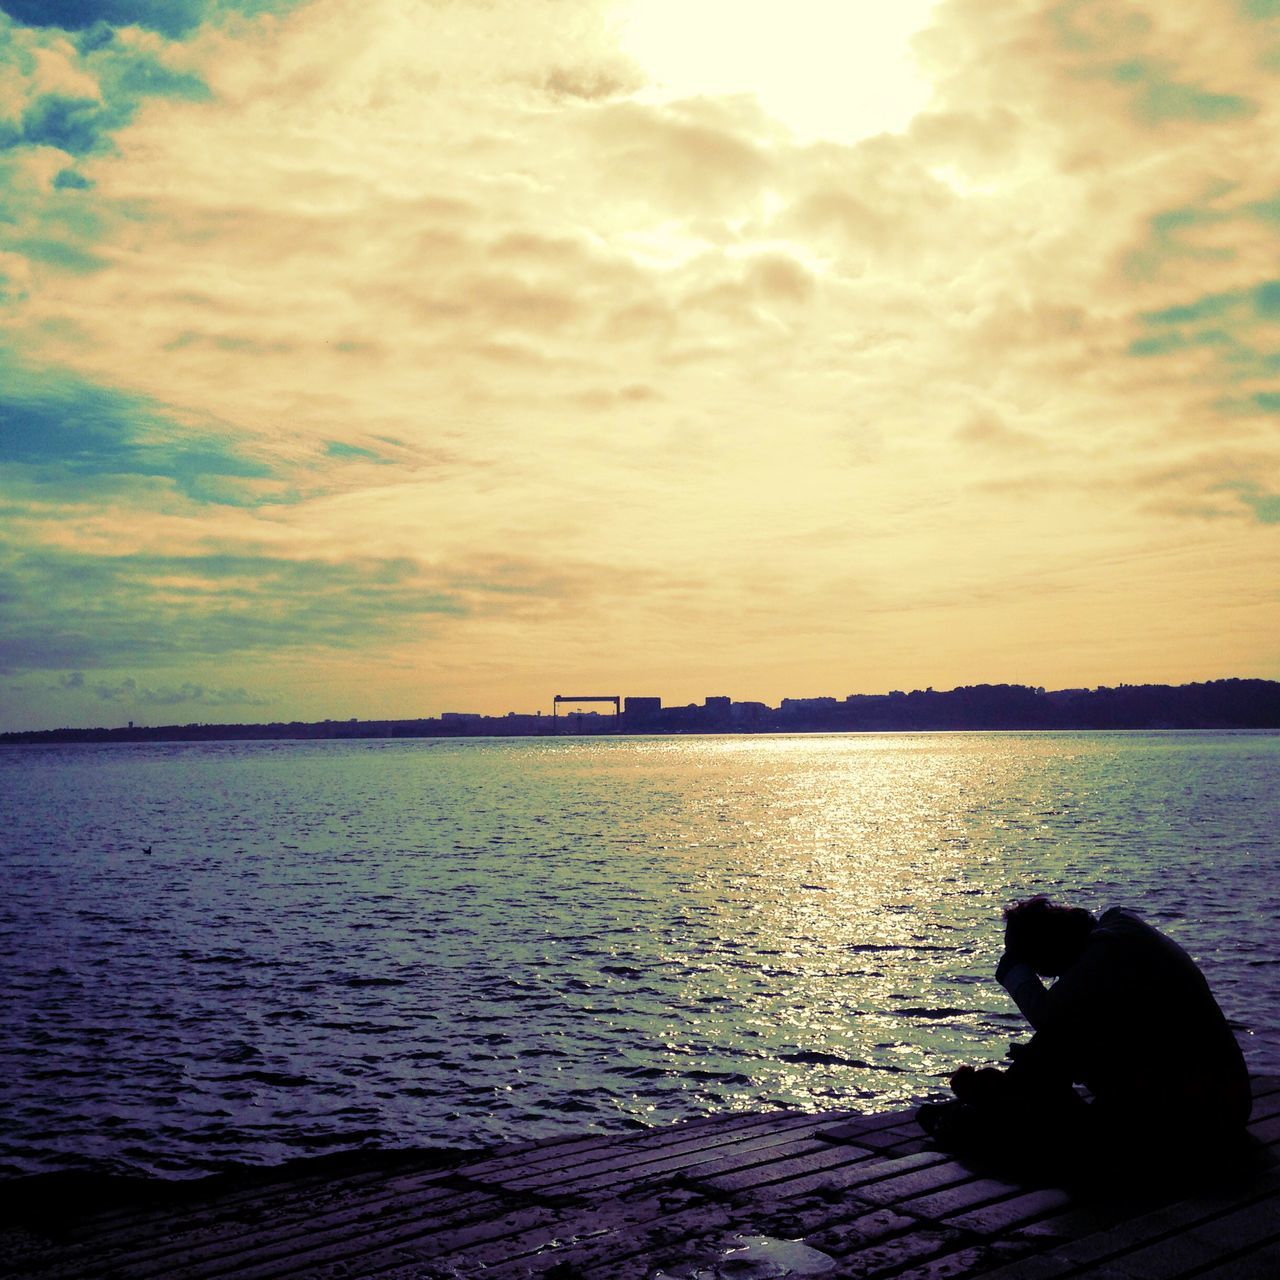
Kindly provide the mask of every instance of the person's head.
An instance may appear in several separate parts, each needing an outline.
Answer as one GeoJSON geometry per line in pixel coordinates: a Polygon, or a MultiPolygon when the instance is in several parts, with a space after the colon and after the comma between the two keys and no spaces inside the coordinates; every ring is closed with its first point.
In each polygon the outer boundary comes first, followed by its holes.
{"type": "Polygon", "coordinates": [[[1055,904],[1046,896],[1038,895],[1011,905],[1004,910],[1006,949],[1022,959],[1041,975],[1058,976],[1078,958],[1096,922],[1092,914],[1082,908],[1072,908],[1055,904]]]}

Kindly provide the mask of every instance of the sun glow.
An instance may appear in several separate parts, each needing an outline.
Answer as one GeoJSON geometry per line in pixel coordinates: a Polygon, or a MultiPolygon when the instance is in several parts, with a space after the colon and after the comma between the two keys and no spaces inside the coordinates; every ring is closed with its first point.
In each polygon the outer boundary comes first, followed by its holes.
{"type": "Polygon", "coordinates": [[[936,0],[899,0],[890,6],[873,0],[630,0],[619,10],[619,38],[622,50],[643,66],[655,95],[675,98],[705,95],[752,94],[765,110],[801,138],[849,142],[884,132],[901,130],[928,101],[931,88],[913,59],[910,38],[926,26],[936,0]]]}

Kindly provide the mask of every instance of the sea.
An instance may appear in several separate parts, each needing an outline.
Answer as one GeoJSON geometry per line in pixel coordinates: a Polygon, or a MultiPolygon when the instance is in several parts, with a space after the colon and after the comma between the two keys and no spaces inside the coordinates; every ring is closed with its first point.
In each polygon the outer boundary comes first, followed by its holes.
{"type": "Polygon", "coordinates": [[[1038,891],[1093,909],[1129,905],[1176,939],[1200,962],[1255,1071],[1280,1071],[1280,734],[1066,732],[542,738],[36,746],[0,748],[0,1178],[63,1169],[183,1177],[355,1148],[483,1147],[569,1133],[636,1130],[709,1114],[773,1108],[883,1110],[938,1094],[957,1065],[999,1061],[1028,1030],[991,975],[1001,950],[1001,907],[1038,891]]]}

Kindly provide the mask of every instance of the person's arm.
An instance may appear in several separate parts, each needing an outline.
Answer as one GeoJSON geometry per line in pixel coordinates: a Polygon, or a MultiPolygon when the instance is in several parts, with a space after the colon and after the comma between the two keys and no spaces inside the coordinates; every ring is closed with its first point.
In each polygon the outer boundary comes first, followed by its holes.
{"type": "Polygon", "coordinates": [[[1088,1077],[1097,1068],[1096,1051],[1099,1025],[1106,1023],[1106,1009],[1121,997],[1110,950],[1101,939],[1057,978],[1051,988],[1045,988],[1036,975],[1017,972],[1030,969],[1013,957],[1004,974],[1004,984],[1037,1031],[1029,1043],[1022,1047],[1009,1071],[1018,1078],[1028,1080],[1093,1083],[1088,1077]]]}
{"type": "Polygon", "coordinates": [[[1046,1000],[1049,994],[1039,977],[1028,964],[1006,951],[996,969],[996,979],[1005,989],[1033,1028],[1039,1030],[1043,1021],[1046,1000]]]}

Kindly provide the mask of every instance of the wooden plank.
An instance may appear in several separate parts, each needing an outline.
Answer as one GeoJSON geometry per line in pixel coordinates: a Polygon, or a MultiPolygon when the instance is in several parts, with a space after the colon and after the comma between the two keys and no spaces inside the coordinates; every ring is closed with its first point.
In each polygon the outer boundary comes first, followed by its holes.
{"type": "Polygon", "coordinates": [[[605,1269],[610,1278],[629,1268],[647,1274],[655,1268],[654,1259],[658,1254],[680,1258],[716,1251],[718,1241],[731,1235],[732,1222],[723,1208],[688,1196],[684,1199],[663,1195],[649,1198],[605,1201],[594,1214],[584,1215],[557,1231],[533,1230],[480,1247],[457,1250],[449,1254],[449,1264],[494,1280],[570,1269],[575,1277],[586,1268],[605,1269]]]}
{"type": "Polygon", "coordinates": [[[1167,1237],[1184,1234],[1202,1224],[1222,1217],[1226,1208],[1222,1200],[1203,1199],[1185,1200],[1163,1206],[1125,1221],[1111,1229],[1062,1244],[1053,1252],[1078,1264],[1095,1264],[1159,1241],[1167,1237]]]}
{"type": "Polygon", "coordinates": [[[954,1251],[964,1242],[959,1233],[943,1228],[928,1226],[918,1226],[914,1230],[879,1243],[860,1246],[842,1260],[845,1264],[838,1273],[843,1277],[857,1277],[872,1280],[876,1277],[894,1275],[909,1266],[928,1258],[954,1251]]]}
{"type": "Polygon", "coordinates": [[[865,1247],[917,1229],[920,1225],[918,1220],[884,1207],[867,1212],[864,1206],[858,1206],[858,1212],[852,1219],[834,1221],[823,1227],[806,1234],[806,1241],[821,1251],[840,1257],[853,1257],[865,1247]]]}
{"type": "Polygon", "coordinates": [[[734,1114],[703,1123],[693,1121],[665,1127],[641,1134],[614,1135],[571,1150],[534,1148],[517,1149],[457,1167],[457,1172],[475,1180],[502,1183],[508,1178],[535,1176],[539,1171],[588,1170],[599,1164],[626,1160],[631,1152],[655,1152],[696,1146],[708,1150],[720,1145],[729,1145],[769,1132],[781,1132],[816,1127],[833,1119],[848,1116],[844,1110],[815,1113],[780,1110],[775,1112],[734,1114]]]}
{"type": "MultiPolygon", "coordinates": [[[[127,1253],[108,1256],[111,1272],[129,1276],[129,1280],[192,1280],[218,1276],[242,1277],[294,1273],[298,1260],[327,1256],[354,1241],[358,1251],[369,1233],[393,1230],[398,1223],[423,1221],[423,1211],[416,1206],[401,1204],[399,1213],[350,1210],[307,1229],[306,1225],[283,1232],[274,1231],[229,1233],[199,1246],[182,1236],[172,1236],[158,1249],[138,1258],[127,1253]]],[[[455,1195],[449,1205],[449,1218],[435,1219],[427,1208],[428,1219],[436,1228],[456,1219],[482,1217],[495,1211],[499,1204],[492,1197],[479,1194],[455,1195]]],[[[84,1275],[73,1269],[71,1276],[84,1275]]]]}
{"type": "Polygon", "coordinates": [[[336,1170],[328,1157],[300,1163],[300,1171],[287,1177],[288,1164],[274,1177],[270,1170],[246,1170],[235,1175],[218,1175],[181,1184],[162,1184],[155,1189],[157,1197],[101,1210],[81,1211],[74,1196],[55,1226],[59,1240],[90,1239],[98,1243],[142,1233],[160,1223],[169,1228],[173,1223],[262,1212],[265,1206],[281,1198],[296,1199],[311,1194],[335,1200],[365,1187],[379,1188],[391,1177],[422,1177],[441,1179],[450,1177],[450,1168],[424,1152],[419,1160],[399,1158],[399,1152],[382,1153],[383,1167],[336,1170]],[[316,1162],[323,1168],[313,1172],[309,1167],[316,1162]],[[246,1178],[248,1185],[240,1185],[239,1178],[246,1178]]]}
{"type": "Polygon", "coordinates": [[[1280,1274],[1280,1240],[1272,1240],[1246,1252],[1233,1257],[1197,1274],[1196,1280],[1275,1280],[1280,1274]]]}
{"type": "Polygon", "coordinates": [[[923,1263],[896,1274],[893,1280],[961,1280],[980,1275],[986,1277],[993,1269],[1019,1257],[1026,1247],[1006,1242],[983,1242],[939,1255],[923,1263]]]}
{"type": "Polygon", "coordinates": [[[945,1219],[947,1225],[989,1236],[1003,1235],[1015,1228],[1048,1216],[1068,1206],[1073,1198],[1068,1192],[1060,1188],[1044,1188],[1025,1192],[945,1219]]]}
{"type": "Polygon", "coordinates": [[[927,1136],[913,1119],[902,1120],[896,1125],[880,1127],[871,1131],[858,1143],[879,1151],[892,1151],[907,1144],[924,1145],[928,1140],[927,1136]]]}
{"type": "MultiPolygon", "coordinates": [[[[1280,1235],[1280,1207],[1275,1200],[1268,1199],[1241,1208],[1116,1257],[1103,1260],[1113,1269],[1149,1280],[1172,1280],[1226,1261],[1228,1255],[1275,1241],[1280,1235]]],[[[1059,1251],[1065,1256],[1072,1256],[1069,1246],[1059,1251]]]]}
{"type": "Polygon", "coordinates": [[[900,1207],[912,1198],[944,1188],[976,1181],[972,1170],[952,1159],[939,1162],[907,1171],[888,1178],[860,1185],[855,1189],[858,1198],[873,1204],[900,1207]]]}
{"type": "MultiPolygon", "coordinates": [[[[315,1243],[317,1229],[334,1227],[351,1229],[353,1217],[369,1217],[369,1209],[379,1210],[386,1226],[390,1204],[385,1194],[368,1203],[352,1208],[352,1212],[344,1213],[343,1220],[335,1224],[327,1221],[319,1222],[308,1212],[305,1232],[308,1242],[315,1243]]],[[[735,1117],[737,1123],[729,1127],[734,1131],[729,1136],[734,1140],[738,1140],[742,1130],[777,1124],[778,1119],[787,1125],[808,1125],[816,1123],[820,1117],[805,1116],[794,1112],[781,1112],[781,1114],[765,1117],[735,1117]]],[[[252,1238],[251,1246],[261,1258],[261,1248],[265,1243],[257,1233],[240,1233],[236,1231],[242,1243],[232,1245],[232,1249],[215,1247],[212,1251],[189,1253],[182,1263],[187,1266],[194,1262],[211,1263],[215,1256],[242,1258],[246,1247],[243,1236],[247,1234],[252,1238]]],[[[171,1243],[160,1249],[154,1249],[154,1237],[150,1241],[152,1247],[149,1252],[153,1262],[157,1256],[163,1259],[163,1271],[171,1273],[178,1260],[174,1257],[175,1247],[181,1248],[192,1243],[187,1240],[179,1244],[178,1240],[174,1240],[173,1224],[170,1224],[170,1230],[165,1233],[171,1243]]],[[[686,1139],[687,1133],[663,1134],[665,1141],[652,1145],[660,1148],[672,1148],[672,1138],[686,1139]]],[[[585,1149],[603,1149],[601,1144],[593,1141],[585,1144],[574,1144],[579,1153],[585,1149]]],[[[133,1258],[138,1270],[143,1270],[141,1258],[133,1258]]],[[[72,1274],[77,1275],[80,1269],[77,1262],[73,1267],[72,1274]]],[[[536,1148],[541,1155],[545,1155],[545,1148],[536,1148]]],[[[677,1146],[686,1146],[686,1142],[680,1142],[677,1146]]],[[[97,1256],[101,1257],[101,1253],[97,1251],[97,1256]]],[[[716,1126],[723,1129],[727,1126],[716,1126]]]]}
{"type": "MultiPolygon", "coordinates": [[[[417,1277],[438,1263],[448,1275],[483,1275],[488,1280],[539,1274],[543,1271],[571,1267],[575,1277],[583,1266],[608,1263],[617,1272],[623,1259],[650,1254],[676,1240],[699,1238],[728,1231],[730,1223],[720,1206],[710,1205],[685,1191],[642,1198],[610,1198],[590,1207],[563,1205],[553,1218],[523,1219],[516,1215],[479,1224],[471,1230],[376,1242],[359,1257],[359,1276],[407,1273],[417,1277]]],[[[311,1268],[304,1272],[308,1280],[333,1280],[351,1274],[340,1267],[311,1268]]]]}
{"type": "Polygon", "coordinates": [[[905,1200],[899,1206],[901,1210],[936,1221],[974,1209],[989,1202],[1010,1197],[1019,1191],[1018,1185],[1002,1179],[986,1177],[978,1177],[940,1191],[935,1191],[905,1200]]]}
{"type": "Polygon", "coordinates": [[[886,1207],[872,1207],[855,1193],[826,1187],[800,1196],[776,1195],[776,1189],[767,1189],[760,1196],[733,1200],[728,1203],[738,1220],[758,1232],[787,1239],[803,1239],[813,1244],[819,1236],[845,1237],[851,1233],[864,1235],[874,1229],[877,1237],[890,1233],[883,1224],[906,1224],[913,1230],[921,1220],[886,1207]]]}
{"type": "Polygon", "coordinates": [[[1088,1269],[1087,1273],[1082,1273],[1077,1264],[1053,1254],[1033,1254],[1004,1264],[981,1270],[982,1280],[1065,1280],[1085,1274],[1092,1280],[1132,1280],[1132,1277],[1122,1277],[1101,1267],[1088,1269]]]}
{"type": "Polygon", "coordinates": [[[514,1168],[507,1172],[491,1172],[487,1164],[459,1169],[456,1173],[473,1181],[522,1192],[534,1191],[573,1195],[576,1183],[587,1191],[614,1184],[648,1167],[659,1169],[709,1161],[722,1151],[729,1154],[798,1140],[812,1142],[812,1132],[819,1119],[799,1113],[780,1113],[767,1117],[758,1117],[716,1135],[713,1142],[690,1134],[678,1140],[620,1145],[569,1165],[550,1164],[534,1168],[514,1168]],[[681,1159],[693,1154],[694,1160],[681,1159]]]}
{"type": "Polygon", "coordinates": [[[706,1193],[716,1195],[735,1194],[819,1172],[861,1163],[873,1159],[873,1154],[857,1147],[843,1144],[833,1145],[814,1140],[765,1153],[747,1153],[748,1158],[714,1161],[690,1171],[683,1181],[706,1193]],[[764,1159],[755,1159],[754,1155],[765,1155],[764,1159]]]}
{"type": "MultiPolygon", "coordinates": [[[[902,1233],[920,1231],[919,1220],[882,1210],[867,1214],[864,1209],[861,1215],[816,1239],[809,1237],[807,1243],[826,1252],[860,1248],[902,1233]]],[[[589,1243],[581,1248],[558,1252],[555,1259],[525,1259],[530,1274],[536,1274],[552,1261],[576,1268],[589,1264],[603,1268],[601,1274],[613,1278],[630,1272],[623,1266],[624,1259],[637,1257],[636,1250],[642,1246],[632,1232],[625,1241],[614,1238],[589,1243]],[[598,1254],[603,1260],[598,1264],[593,1260],[598,1254]]],[[[643,1244],[661,1254],[660,1245],[669,1251],[673,1234],[692,1240],[698,1233],[692,1229],[701,1223],[703,1232],[708,1219],[708,1206],[696,1203],[680,1215],[665,1214],[665,1220],[647,1226],[643,1244]]],[[[896,1246],[892,1253],[896,1266],[905,1255],[915,1257],[921,1244],[896,1246]]],[[[940,1247],[939,1240],[949,1241],[949,1234],[931,1240],[925,1252],[931,1252],[940,1247]]],[[[508,1273],[503,1265],[493,1273],[496,1280],[508,1273]]],[[[758,1231],[759,1217],[753,1214],[751,1220],[758,1231]]],[[[686,1261],[692,1250],[685,1248],[681,1254],[686,1261]]],[[[651,1263],[651,1269],[659,1265],[660,1257],[651,1263]]],[[[752,1230],[743,1224],[744,1233],[751,1234],[752,1230]]],[[[517,1267],[511,1274],[525,1274],[517,1267]]],[[[691,1256],[698,1257],[698,1250],[694,1247],[691,1256]]],[[[636,1274],[649,1274],[636,1267],[636,1274]]],[[[750,1205],[745,1212],[752,1214],[750,1205]]]]}
{"type": "Polygon", "coordinates": [[[286,1277],[303,1277],[307,1280],[351,1279],[352,1275],[371,1275],[414,1259],[407,1247],[415,1245],[423,1257],[439,1258],[490,1239],[507,1239],[536,1227],[563,1229],[564,1213],[546,1206],[505,1207],[495,1212],[481,1213],[472,1223],[440,1230],[440,1224],[412,1215],[398,1217],[393,1221],[379,1221],[365,1233],[350,1231],[329,1235],[291,1250],[254,1251],[253,1256],[230,1268],[171,1271],[173,1280],[210,1280],[216,1276],[232,1276],[236,1280],[282,1280],[286,1277]],[[360,1267],[353,1272],[353,1263],[359,1259],[360,1267]]]}
{"type": "Polygon", "coordinates": [[[207,1264],[213,1275],[223,1260],[266,1251],[287,1252],[300,1242],[357,1231],[372,1219],[389,1215],[398,1204],[402,1212],[427,1213],[441,1221],[497,1202],[490,1193],[452,1189],[437,1182],[408,1177],[386,1180],[367,1189],[371,1193],[363,1198],[344,1197],[320,1203],[307,1199],[277,1206],[275,1213],[259,1216],[259,1223],[242,1217],[202,1222],[193,1229],[179,1218],[158,1231],[151,1222],[140,1232],[108,1244],[88,1243],[64,1252],[56,1269],[45,1272],[49,1279],[80,1280],[85,1258],[110,1257],[115,1265],[139,1280],[173,1274],[175,1255],[188,1264],[207,1264]]]}
{"type": "Polygon", "coordinates": [[[247,1175],[253,1182],[247,1188],[225,1174],[203,1181],[211,1185],[198,1197],[202,1183],[189,1183],[173,1190],[176,1195],[191,1196],[166,1205],[151,1202],[133,1207],[133,1211],[114,1211],[105,1219],[95,1214],[86,1215],[65,1238],[60,1231],[57,1245],[44,1241],[44,1265],[47,1276],[66,1274],[80,1280],[87,1261],[109,1255],[136,1256],[162,1252],[168,1239],[213,1240],[242,1235],[262,1221],[307,1223],[322,1210],[343,1208],[364,1195],[384,1195],[388,1187],[412,1184],[431,1185],[449,1177],[449,1169],[440,1167],[437,1157],[402,1160],[390,1152],[389,1167],[348,1172],[325,1157],[319,1163],[330,1167],[329,1176],[308,1172],[312,1162],[304,1162],[301,1176],[260,1180],[252,1170],[247,1175]]]}
{"type": "Polygon", "coordinates": [[[872,1134],[885,1129],[898,1128],[904,1124],[904,1114],[900,1111],[859,1115],[853,1119],[827,1126],[819,1130],[816,1136],[831,1142],[859,1141],[862,1136],[872,1134]]]}
{"type": "Polygon", "coordinates": [[[893,1158],[876,1158],[864,1161],[854,1162],[801,1177],[794,1177],[775,1185],[753,1189],[769,1197],[791,1199],[811,1193],[827,1196],[855,1195],[864,1203],[869,1199],[862,1195],[860,1188],[891,1179],[900,1173],[947,1163],[947,1157],[942,1153],[929,1151],[893,1158]]]}
{"type": "Polygon", "coordinates": [[[1280,1087],[1275,1090],[1264,1094],[1254,1093],[1250,1116],[1252,1120],[1276,1114],[1280,1111],[1280,1087]]]}
{"type": "Polygon", "coordinates": [[[58,1267],[47,1271],[50,1280],[64,1275],[70,1280],[79,1280],[85,1260],[112,1256],[138,1276],[164,1275],[175,1252],[194,1259],[243,1252],[247,1241],[261,1242],[308,1237],[323,1229],[345,1229],[376,1214],[399,1195],[438,1214],[476,1200],[475,1192],[463,1195],[436,1182],[419,1183],[412,1179],[386,1180],[365,1187],[366,1196],[283,1197],[247,1212],[245,1206],[227,1215],[215,1205],[205,1217],[175,1217],[168,1222],[149,1220],[128,1231],[117,1231],[105,1239],[80,1241],[60,1251],[58,1267]]]}
{"type": "Polygon", "coordinates": [[[1130,1214],[1112,1204],[1093,1202],[1082,1204],[1073,1202],[1066,1210],[1019,1226],[1010,1234],[1013,1239],[1024,1239],[1042,1249],[1050,1244],[1091,1234],[1112,1228],[1130,1214]]]}
{"type": "Polygon", "coordinates": [[[1255,1098],[1265,1096],[1269,1094],[1280,1093],[1280,1075],[1253,1074],[1251,1078],[1252,1090],[1255,1098]]]}
{"type": "MultiPolygon", "coordinates": [[[[493,1280],[572,1267],[601,1279],[644,1275],[653,1259],[698,1256],[733,1231],[799,1236],[841,1260],[840,1275],[938,1280],[972,1274],[1039,1280],[1076,1275],[1180,1278],[1190,1271],[1207,1280],[1280,1275],[1280,1164],[1248,1173],[1175,1203],[1142,1210],[1075,1202],[1062,1190],[1028,1188],[972,1170],[933,1149],[903,1112],[867,1117],[841,1110],[814,1115],[792,1112],[712,1118],[642,1134],[571,1137],[490,1151],[450,1169],[435,1164],[306,1174],[208,1193],[200,1200],[122,1207],[74,1220],[65,1241],[49,1245],[15,1230],[2,1237],[30,1276],[58,1280],[113,1274],[133,1280],[231,1280],[420,1275],[482,1266],[493,1280]]],[[[1280,1076],[1254,1079],[1253,1133],[1259,1155],[1274,1159],[1280,1144],[1280,1076]]]]}
{"type": "MultiPolygon", "coordinates": [[[[764,1230],[753,1220],[750,1224],[738,1223],[734,1229],[705,1236],[687,1236],[654,1246],[648,1255],[610,1252],[607,1244],[596,1245],[594,1254],[587,1258],[576,1252],[564,1258],[566,1275],[571,1274],[575,1280],[647,1280],[661,1269],[675,1275],[687,1275],[692,1270],[715,1266],[723,1258],[725,1251],[737,1238],[762,1234],[784,1239],[796,1239],[794,1235],[777,1236],[774,1232],[764,1230]]],[[[803,1243],[833,1257],[847,1255],[846,1264],[838,1273],[843,1276],[856,1275],[858,1251],[916,1229],[919,1224],[913,1220],[881,1210],[845,1225],[841,1235],[821,1238],[806,1237],[803,1243]]],[[[491,1280],[515,1280],[521,1271],[498,1271],[491,1280]]],[[[743,1266],[745,1275],[760,1274],[755,1269],[743,1266]]],[[[722,1272],[727,1276],[733,1269],[733,1263],[722,1272]]],[[[484,1272],[485,1280],[490,1280],[490,1273],[484,1272]]]]}
{"type": "Polygon", "coordinates": [[[649,1181],[655,1177],[696,1166],[722,1164],[735,1168],[779,1159],[779,1152],[799,1153],[814,1150],[832,1151],[832,1147],[813,1138],[811,1128],[808,1124],[782,1130],[771,1128],[756,1136],[747,1136],[709,1148],[701,1143],[689,1142],[627,1152],[613,1158],[562,1171],[542,1171],[531,1177],[507,1177],[497,1184],[508,1190],[576,1195],[603,1190],[628,1181],[649,1181]]]}
{"type": "Polygon", "coordinates": [[[1259,1120],[1251,1121],[1248,1127],[1248,1132],[1259,1142],[1268,1147],[1273,1146],[1280,1142],[1280,1115],[1272,1115],[1259,1120]]]}

